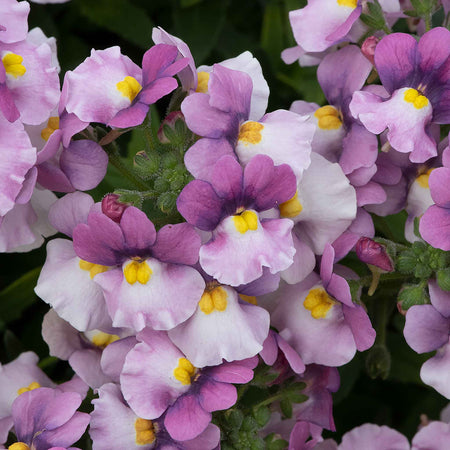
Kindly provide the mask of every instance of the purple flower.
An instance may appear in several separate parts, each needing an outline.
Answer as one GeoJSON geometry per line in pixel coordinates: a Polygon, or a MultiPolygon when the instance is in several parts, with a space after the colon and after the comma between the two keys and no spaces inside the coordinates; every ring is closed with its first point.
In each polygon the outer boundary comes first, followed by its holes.
{"type": "Polygon", "coordinates": [[[224,156],[217,162],[211,175],[211,182],[200,180],[191,181],[183,190],[177,200],[178,210],[189,223],[204,231],[212,231],[212,238],[200,248],[200,264],[205,271],[222,283],[234,286],[248,283],[260,277],[263,272],[263,267],[268,267],[271,273],[276,273],[290,266],[295,252],[292,241],[291,231],[293,224],[289,219],[264,219],[260,214],[293,197],[296,189],[296,178],[288,165],[275,166],[269,157],[262,155],[256,155],[243,170],[237,161],[230,156],[224,156]]]}

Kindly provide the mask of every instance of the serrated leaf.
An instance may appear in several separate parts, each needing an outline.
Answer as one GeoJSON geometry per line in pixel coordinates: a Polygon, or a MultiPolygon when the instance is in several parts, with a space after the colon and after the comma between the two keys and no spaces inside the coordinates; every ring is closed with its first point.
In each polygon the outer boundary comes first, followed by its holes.
{"type": "Polygon", "coordinates": [[[37,267],[24,275],[0,292],[0,321],[4,323],[20,318],[22,312],[34,303],[36,298],[34,291],[41,269],[41,267],[37,267]]]}
{"type": "Polygon", "coordinates": [[[450,268],[446,268],[446,269],[439,270],[436,275],[437,275],[437,282],[440,288],[445,291],[450,291],[450,268]]]}
{"type": "Polygon", "coordinates": [[[270,409],[267,407],[259,407],[254,413],[254,415],[255,419],[260,427],[264,427],[269,420],[271,415],[270,409]]]}
{"type": "Polygon", "coordinates": [[[143,49],[147,49],[152,45],[151,36],[151,30],[154,25],[143,8],[134,5],[128,0],[78,0],[80,5],[80,10],[82,14],[95,24],[116,34],[143,49]]]}
{"type": "Polygon", "coordinates": [[[398,296],[398,300],[402,302],[402,309],[405,310],[409,309],[411,306],[424,304],[429,303],[429,299],[427,295],[423,286],[421,284],[417,285],[404,285],[398,296]]]}

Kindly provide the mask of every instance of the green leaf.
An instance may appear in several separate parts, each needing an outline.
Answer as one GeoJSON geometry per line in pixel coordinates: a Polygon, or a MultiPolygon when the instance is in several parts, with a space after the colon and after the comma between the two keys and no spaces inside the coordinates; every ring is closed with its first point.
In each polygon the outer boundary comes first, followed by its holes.
{"type": "Polygon", "coordinates": [[[448,268],[437,271],[437,282],[440,288],[446,291],[450,291],[450,267],[448,268]]]}
{"type": "Polygon", "coordinates": [[[260,427],[264,427],[269,420],[271,415],[270,409],[267,407],[259,407],[254,413],[254,415],[255,419],[260,427]]]}
{"type": "Polygon", "coordinates": [[[405,285],[399,293],[398,299],[401,303],[402,309],[405,310],[409,309],[411,306],[425,304],[429,303],[429,297],[425,291],[423,283],[416,285],[405,285]]]}
{"type": "Polygon", "coordinates": [[[79,0],[80,8],[81,13],[95,24],[116,34],[143,49],[147,49],[152,45],[151,36],[151,31],[153,24],[144,9],[133,4],[128,0],[79,0]]]}
{"type": "Polygon", "coordinates": [[[272,66],[275,67],[283,65],[280,55],[284,47],[283,37],[284,33],[281,5],[271,3],[271,4],[266,5],[263,18],[261,38],[261,46],[270,58],[272,66]]]}
{"type": "Polygon", "coordinates": [[[283,414],[285,418],[289,418],[288,419],[292,417],[293,410],[291,401],[287,398],[284,398],[280,403],[280,407],[283,414]]]}
{"type": "Polygon", "coordinates": [[[41,267],[37,267],[24,275],[0,292],[0,321],[4,323],[10,322],[21,317],[22,312],[34,303],[36,298],[34,291],[41,269],[41,267]]]}

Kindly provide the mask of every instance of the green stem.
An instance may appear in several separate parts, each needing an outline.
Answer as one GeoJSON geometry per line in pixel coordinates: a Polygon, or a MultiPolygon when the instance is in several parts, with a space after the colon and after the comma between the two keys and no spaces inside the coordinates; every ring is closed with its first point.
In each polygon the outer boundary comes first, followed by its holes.
{"type": "Polygon", "coordinates": [[[104,148],[107,153],[109,158],[109,162],[126,178],[132,183],[140,190],[144,191],[148,191],[149,187],[143,180],[138,177],[124,164],[122,159],[120,156],[115,143],[112,143],[104,147],[104,148]]]}
{"type": "Polygon", "coordinates": [[[276,401],[281,400],[283,399],[284,395],[283,391],[282,393],[277,394],[270,397],[252,406],[253,409],[256,410],[261,407],[264,406],[269,405],[276,401]]]}

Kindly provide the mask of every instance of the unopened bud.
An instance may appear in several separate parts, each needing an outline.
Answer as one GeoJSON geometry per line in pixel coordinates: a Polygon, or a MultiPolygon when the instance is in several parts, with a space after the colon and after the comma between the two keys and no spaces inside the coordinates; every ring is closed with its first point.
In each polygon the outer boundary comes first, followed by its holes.
{"type": "Polygon", "coordinates": [[[394,268],[392,261],[387,252],[385,246],[367,237],[361,237],[356,244],[355,250],[358,257],[361,261],[371,265],[379,268],[386,272],[392,272],[394,268]]]}
{"type": "Polygon", "coordinates": [[[184,116],[181,111],[173,111],[167,115],[167,117],[163,120],[157,133],[158,138],[162,144],[166,144],[172,142],[176,136],[180,131],[184,131],[185,127],[185,121],[184,116]],[[178,120],[181,122],[177,125],[178,120]]]}
{"type": "Polygon", "coordinates": [[[110,193],[104,196],[101,203],[102,212],[114,221],[119,223],[123,214],[124,210],[130,205],[119,201],[120,197],[119,195],[110,193]]]}
{"type": "Polygon", "coordinates": [[[373,36],[369,36],[363,43],[361,47],[361,50],[364,56],[374,65],[374,57],[375,49],[379,41],[378,37],[373,36]]]}
{"type": "Polygon", "coordinates": [[[373,379],[377,378],[386,379],[389,375],[391,364],[391,356],[389,351],[385,345],[380,344],[376,344],[371,348],[367,354],[365,363],[367,372],[369,376],[373,379]]]}

